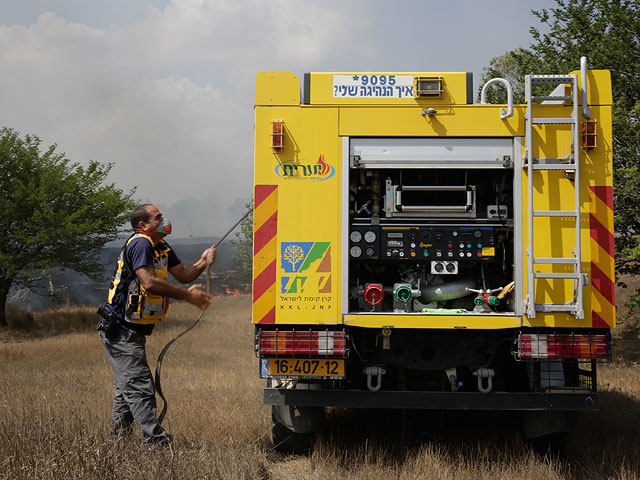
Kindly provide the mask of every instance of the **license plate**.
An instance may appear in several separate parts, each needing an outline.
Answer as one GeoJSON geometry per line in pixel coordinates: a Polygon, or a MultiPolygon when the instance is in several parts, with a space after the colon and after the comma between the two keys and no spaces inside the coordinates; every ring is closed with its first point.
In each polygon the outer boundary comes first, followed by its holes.
{"type": "Polygon", "coordinates": [[[308,378],[331,379],[343,379],[345,375],[344,359],[306,359],[284,358],[260,358],[260,378],[286,378],[299,379],[308,378]]]}

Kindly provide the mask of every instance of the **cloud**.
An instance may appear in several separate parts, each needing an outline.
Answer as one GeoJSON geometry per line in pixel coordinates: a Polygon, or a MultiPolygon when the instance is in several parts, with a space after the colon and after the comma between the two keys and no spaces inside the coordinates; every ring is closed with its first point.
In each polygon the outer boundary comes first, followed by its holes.
{"type": "MultiPolygon", "coordinates": [[[[198,209],[212,218],[218,210],[224,222],[213,221],[209,228],[216,229],[218,223],[228,223],[229,207],[251,197],[253,145],[253,90],[257,70],[311,71],[334,60],[348,49],[351,55],[368,56],[371,52],[359,42],[367,23],[356,14],[360,1],[345,7],[340,1],[300,2],[293,0],[274,0],[259,2],[244,0],[174,0],[163,8],[149,7],[147,17],[98,29],[67,20],[51,12],[42,13],[31,26],[0,25],[0,102],[3,112],[0,123],[41,137],[45,145],[56,143],[73,161],[84,162],[90,159],[115,163],[111,177],[123,190],[137,184],[139,197],[168,206],[178,216],[189,210],[189,202],[199,203],[198,209]]],[[[219,230],[193,234],[224,233],[221,225],[219,230]]]]}

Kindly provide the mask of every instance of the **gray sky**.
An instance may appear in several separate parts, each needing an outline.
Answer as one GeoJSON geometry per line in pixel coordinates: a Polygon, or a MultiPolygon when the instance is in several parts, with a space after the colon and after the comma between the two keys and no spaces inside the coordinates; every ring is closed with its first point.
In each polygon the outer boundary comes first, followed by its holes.
{"type": "Polygon", "coordinates": [[[125,191],[137,184],[137,198],[157,204],[172,221],[176,237],[221,234],[241,215],[252,193],[253,101],[256,71],[292,71],[300,77],[307,71],[473,71],[476,89],[483,68],[494,57],[516,47],[526,47],[530,44],[529,26],[540,26],[529,10],[554,7],[554,0],[450,0],[444,2],[429,0],[135,0],[0,0],[0,125],[40,136],[45,146],[55,143],[74,162],[85,163],[88,159],[115,163],[110,179],[125,191]]]}

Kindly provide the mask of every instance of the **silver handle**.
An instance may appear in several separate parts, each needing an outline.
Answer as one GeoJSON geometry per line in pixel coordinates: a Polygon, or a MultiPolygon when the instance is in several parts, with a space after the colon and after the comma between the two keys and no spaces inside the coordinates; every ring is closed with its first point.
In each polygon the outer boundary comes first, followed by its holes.
{"type": "Polygon", "coordinates": [[[473,207],[473,191],[464,186],[399,186],[396,190],[396,207],[398,211],[425,212],[469,212],[473,207]],[[466,204],[457,206],[432,205],[412,206],[406,206],[402,205],[402,191],[466,191],[466,204]]]}

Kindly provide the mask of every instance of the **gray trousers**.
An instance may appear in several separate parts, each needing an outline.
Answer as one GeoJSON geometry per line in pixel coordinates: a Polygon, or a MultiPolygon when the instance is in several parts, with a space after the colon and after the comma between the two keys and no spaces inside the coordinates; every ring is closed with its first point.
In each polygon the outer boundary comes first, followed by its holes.
{"type": "Polygon", "coordinates": [[[145,349],[146,337],[128,329],[122,328],[115,339],[107,339],[103,331],[99,332],[108,359],[113,371],[115,382],[115,393],[113,401],[112,418],[112,427],[115,434],[125,433],[132,425],[134,420],[142,430],[145,439],[153,443],[167,441],[167,433],[158,422],[156,416],[156,404],[154,384],[150,369],[147,362],[145,349]]]}

